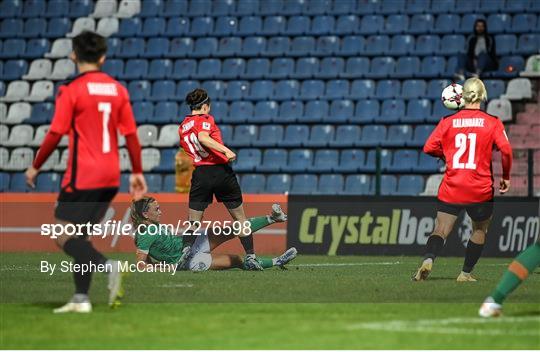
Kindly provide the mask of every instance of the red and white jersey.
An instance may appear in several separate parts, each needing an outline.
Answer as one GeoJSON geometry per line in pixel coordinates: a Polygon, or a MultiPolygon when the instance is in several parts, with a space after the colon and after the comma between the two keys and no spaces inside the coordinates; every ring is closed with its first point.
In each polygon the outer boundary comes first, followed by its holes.
{"type": "Polygon", "coordinates": [[[200,114],[196,115],[187,115],[179,128],[180,143],[184,151],[192,157],[195,166],[224,164],[228,163],[228,159],[221,153],[209,148],[207,149],[202,146],[198,139],[198,134],[201,132],[207,132],[212,139],[223,145],[222,135],[220,130],[216,124],[212,115],[200,114]]]}
{"type": "Polygon", "coordinates": [[[118,187],[120,183],[120,173],[118,143],[118,131],[125,136],[137,132],[136,126],[128,93],[125,87],[103,72],[97,71],[91,71],[80,75],[60,87],[56,100],[55,111],[50,130],[60,134],[69,134],[69,156],[66,170],[62,183],[62,187],[71,186],[72,189],[91,189],[113,187],[118,187]]]}
{"type": "Polygon", "coordinates": [[[424,152],[431,155],[445,160],[446,166],[446,171],[438,192],[438,198],[443,202],[463,204],[482,202],[492,199],[493,195],[493,178],[491,165],[493,149],[497,148],[503,154],[503,177],[508,180],[512,161],[512,150],[502,123],[497,117],[476,109],[463,109],[458,112],[443,118],[425,143],[424,152]]]}

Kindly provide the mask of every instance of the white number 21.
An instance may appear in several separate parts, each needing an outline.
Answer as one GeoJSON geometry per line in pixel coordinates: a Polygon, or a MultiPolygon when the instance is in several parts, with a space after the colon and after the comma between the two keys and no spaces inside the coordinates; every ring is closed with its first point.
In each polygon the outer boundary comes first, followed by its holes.
{"type": "Polygon", "coordinates": [[[111,151],[110,140],[110,136],[109,132],[108,127],[111,111],[111,103],[107,102],[98,102],[98,111],[103,113],[102,125],[103,127],[102,145],[102,149],[103,153],[108,153],[111,151]]]}
{"type": "Polygon", "coordinates": [[[455,136],[455,147],[458,149],[454,155],[453,160],[453,169],[476,169],[477,166],[474,161],[475,157],[476,139],[476,133],[464,134],[465,133],[460,133],[455,136]],[[460,162],[460,160],[467,148],[467,140],[469,140],[469,144],[468,148],[469,152],[468,155],[468,159],[466,163],[460,162]]]}

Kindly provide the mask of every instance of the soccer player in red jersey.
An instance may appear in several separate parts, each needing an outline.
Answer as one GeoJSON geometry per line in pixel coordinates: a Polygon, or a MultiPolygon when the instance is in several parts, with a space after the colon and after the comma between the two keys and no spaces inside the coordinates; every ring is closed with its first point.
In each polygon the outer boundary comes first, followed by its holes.
{"type": "MultiPolygon", "coordinates": [[[[191,254],[191,249],[195,240],[196,235],[187,235],[196,231],[199,226],[208,205],[212,203],[214,195],[219,202],[223,202],[234,220],[246,225],[248,220],[245,214],[243,206],[242,192],[235,174],[229,163],[236,159],[236,154],[224,145],[219,127],[215,123],[213,116],[209,114],[211,106],[210,98],[205,90],[198,88],[189,93],[185,99],[192,112],[186,116],[179,128],[180,142],[183,149],[193,160],[195,169],[192,175],[189,197],[189,220],[194,226],[184,237],[183,254],[180,260],[180,266],[189,261],[191,254]]],[[[249,270],[262,270],[263,268],[257,260],[254,251],[253,239],[249,231],[240,231],[239,238],[246,252],[245,266],[249,270]]]]}
{"type": "MultiPolygon", "coordinates": [[[[117,132],[125,136],[133,170],[130,179],[130,192],[136,200],[141,198],[148,189],[142,174],[141,151],[135,122],[127,90],[119,82],[99,70],[104,62],[107,49],[106,39],[98,34],[86,31],[73,38],[73,51],[70,58],[76,63],[80,74],[60,87],[56,100],[55,113],[49,130],[40,148],[32,165],[26,172],[27,183],[33,188],[40,168],[55,149],[63,135],[69,135],[69,157],[55,211],[55,217],[59,223],[86,224],[95,224],[100,222],[118,190],[120,182],[118,143],[117,132]]],[[[104,265],[109,275],[109,305],[116,305],[122,293],[119,261],[109,260],[94,248],[87,233],[81,236],[60,235],[56,240],[57,245],[75,260],[75,264],[104,265]]],[[[90,312],[92,308],[88,296],[92,273],[73,272],[76,290],[72,300],[62,307],[55,310],[55,313],[76,312],[90,312]]]]}
{"type": "Polygon", "coordinates": [[[435,229],[427,241],[424,262],[413,277],[414,281],[425,280],[431,271],[434,260],[444,245],[446,239],[452,230],[459,213],[464,209],[472,220],[473,232],[468,242],[463,268],[456,281],[477,281],[470,274],[480,257],[493,211],[494,182],[491,166],[493,148],[498,149],[502,155],[503,174],[500,183],[499,191],[502,195],[510,189],[510,173],[512,162],[512,150],[502,123],[499,119],[480,110],[481,102],[487,99],[486,88],[479,78],[471,78],[465,82],[463,92],[465,107],[456,113],[443,118],[425,143],[424,152],[432,156],[443,159],[446,164],[446,171],[438,192],[438,205],[435,229]]]}

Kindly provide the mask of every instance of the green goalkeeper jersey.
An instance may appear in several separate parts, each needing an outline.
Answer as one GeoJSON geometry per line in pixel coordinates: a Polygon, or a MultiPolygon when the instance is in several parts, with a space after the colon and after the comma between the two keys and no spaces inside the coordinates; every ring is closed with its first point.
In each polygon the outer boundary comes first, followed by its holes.
{"type": "Polygon", "coordinates": [[[181,252],[183,244],[182,237],[174,235],[168,231],[167,227],[159,227],[159,233],[154,234],[150,231],[142,232],[143,233],[136,232],[135,237],[135,243],[138,250],[149,255],[152,258],[158,261],[173,264],[177,263],[181,256],[181,252]]]}

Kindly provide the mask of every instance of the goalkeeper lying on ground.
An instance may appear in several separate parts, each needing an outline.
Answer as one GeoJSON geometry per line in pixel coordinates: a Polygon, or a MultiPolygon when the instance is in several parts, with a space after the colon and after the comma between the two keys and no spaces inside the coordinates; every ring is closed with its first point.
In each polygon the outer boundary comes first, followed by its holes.
{"type": "MultiPolygon", "coordinates": [[[[221,227],[217,230],[210,227],[206,230],[201,228],[192,248],[191,256],[184,268],[177,269],[188,269],[192,271],[219,270],[235,268],[247,269],[242,258],[237,255],[215,254],[211,252],[223,243],[236,237],[233,228],[221,227]],[[229,233],[229,235],[222,234],[229,233]]],[[[135,238],[137,261],[139,267],[161,263],[176,264],[182,255],[182,236],[170,233],[165,226],[160,226],[158,234],[149,234],[148,231],[141,233],[136,231],[135,238]]],[[[153,197],[145,197],[137,201],[133,201],[131,207],[131,220],[136,230],[142,224],[149,225],[153,224],[159,225],[161,214],[158,202],[153,197]]],[[[253,233],[274,223],[287,221],[287,217],[278,204],[273,204],[271,215],[257,217],[248,219],[253,233]]],[[[257,259],[263,268],[269,268],[273,266],[282,267],[294,259],[298,253],[294,247],[289,249],[280,256],[272,259],[257,259]]]]}

